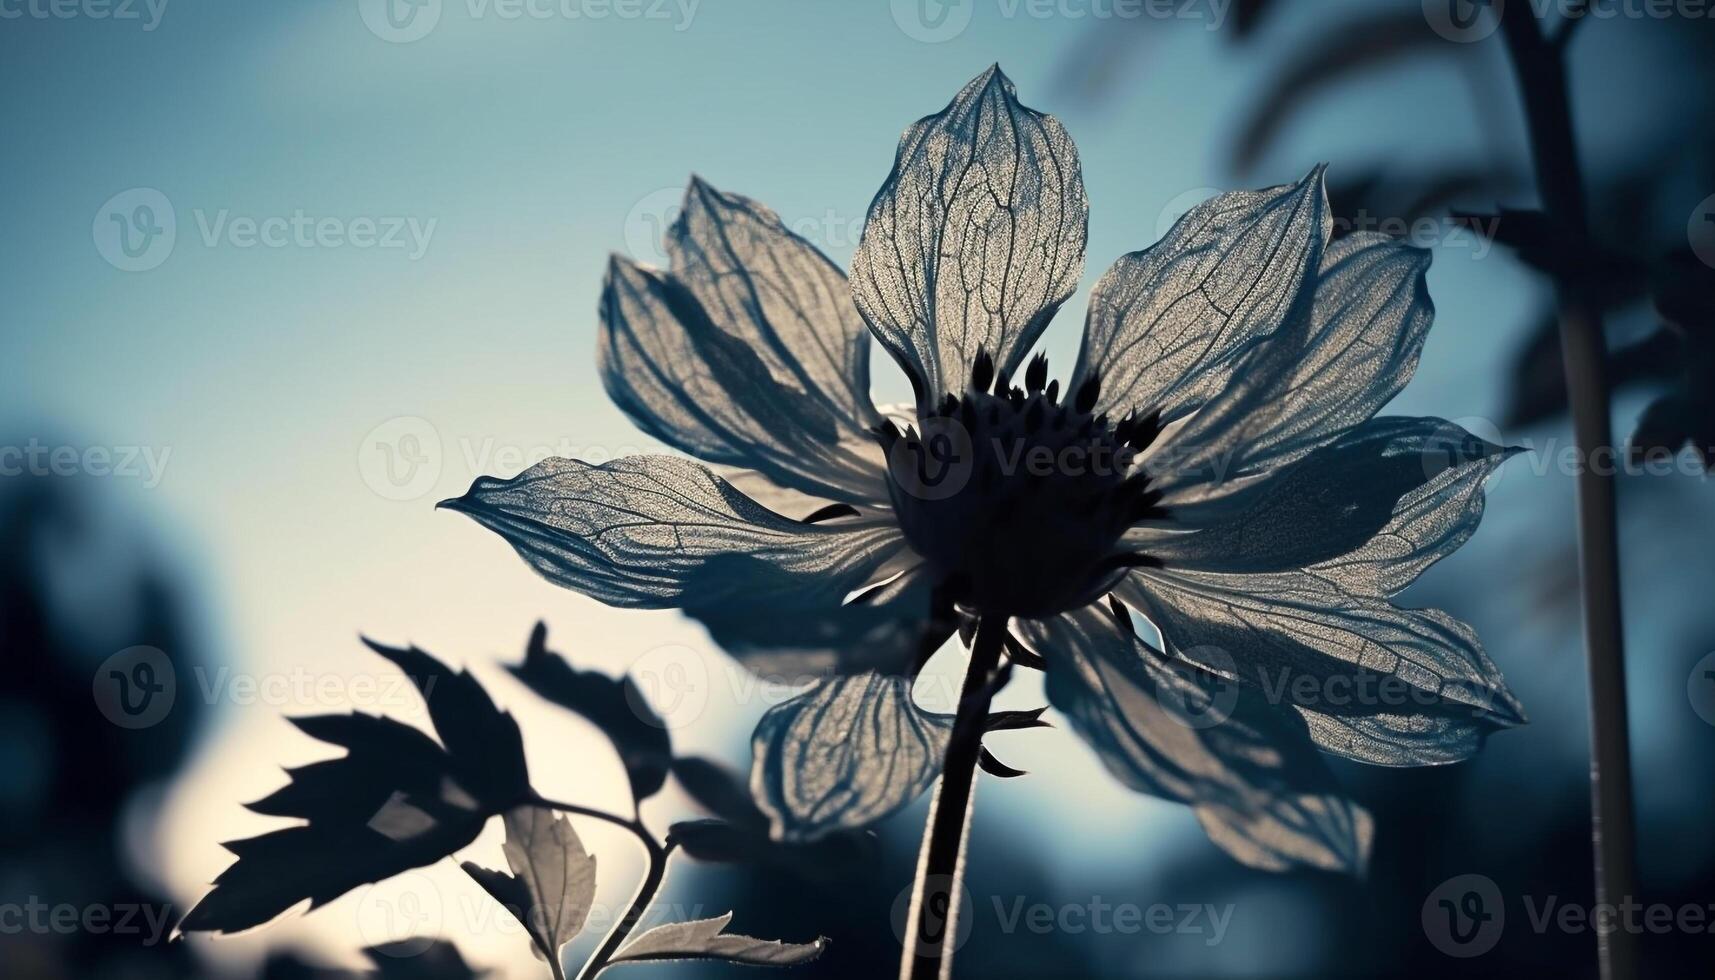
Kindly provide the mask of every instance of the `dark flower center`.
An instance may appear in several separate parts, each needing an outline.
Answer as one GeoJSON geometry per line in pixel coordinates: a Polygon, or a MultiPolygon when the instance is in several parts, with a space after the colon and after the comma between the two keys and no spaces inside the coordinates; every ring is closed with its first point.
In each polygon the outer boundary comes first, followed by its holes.
{"type": "Polygon", "coordinates": [[[961,397],[951,395],[902,433],[890,420],[875,430],[889,461],[889,491],[907,542],[933,567],[954,601],[984,613],[1038,617],[1074,608],[1095,599],[1124,568],[1152,563],[1148,557],[1120,549],[1119,540],[1125,530],[1143,519],[1166,516],[1135,458],[1160,433],[1157,417],[1127,418],[1116,423],[1092,414],[1100,391],[1098,379],[1087,380],[1068,403],[1060,403],[1058,382],[1047,383],[1047,360],[1039,354],[1028,367],[1024,388],[1014,387],[1003,371],[997,378],[988,354],[979,355],[969,390],[961,397]]]}

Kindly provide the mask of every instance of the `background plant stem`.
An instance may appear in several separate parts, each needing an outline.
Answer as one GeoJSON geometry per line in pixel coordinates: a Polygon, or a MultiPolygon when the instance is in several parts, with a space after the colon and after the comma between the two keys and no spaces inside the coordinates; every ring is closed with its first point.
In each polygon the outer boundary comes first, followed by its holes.
{"type": "MultiPolygon", "coordinates": [[[[574,804],[542,800],[539,805],[570,814],[593,818],[626,829],[641,842],[647,853],[646,873],[626,913],[616,924],[578,974],[578,980],[593,980],[605,967],[644,916],[664,881],[667,863],[674,847],[671,840],[664,845],[656,840],[636,816],[629,819],[603,811],[574,804]]],[[[555,977],[563,976],[556,962],[555,977]]]]}
{"type": "MultiPolygon", "coordinates": [[[[1556,278],[1557,299],[1565,374],[1576,439],[1584,464],[1578,473],[1579,554],[1591,705],[1591,771],[1596,900],[1601,905],[1636,900],[1635,843],[1624,664],[1613,465],[1600,467],[1597,454],[1606,454],[1609,465],[1618,461],[1611,433],[1609,386],[1606,375],[1606,344],[1600,309],[1580,283],[1563,274],[1556,278]]],[[[1588,235],[1588,218],[1561,43],[1545,37],[1529,3],[1515,2],[1503,7],[1503,27],[1523,99],[1542,207],[1555,225],[1578,237],[1588,235]]],[[[1635,936],[1621,929],[1597,934],[1600,969],[1603,980],[1632,980],[1638,975],[1635,936]]]]}
{"type": "Polygon", "coordinates": [[[905,946],[900,975],[903,980],[950,980],[954,953],[949,945],[957,931],[957,915],[962,887],[960,876],[978,758],[993,692],[992,682],[1008,630],[1006,616],[985,616],[979,624],[945,756],[942,776],[930,809],[905,936],[905,946]]]}

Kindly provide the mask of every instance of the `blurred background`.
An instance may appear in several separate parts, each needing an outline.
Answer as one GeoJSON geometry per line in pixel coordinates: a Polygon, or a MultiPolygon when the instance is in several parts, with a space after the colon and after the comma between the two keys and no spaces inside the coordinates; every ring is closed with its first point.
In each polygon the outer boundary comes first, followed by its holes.
{"type": "MultiPolygon", "coordinates": [[[[1495,477],[1483,530],[1404,597],[1472,622],[1532,717],[1466,764],[1428,772],[1338,768],[1379,826],[1369,879],[1257,874],[1208,843],[1188,810],[1128,793],[1063,729],[1005,733],[993,744],[1029,778],[983,781],[973,830],[966,977],[1239,977],[1595,975],[1595,933],[1561,925],[1560,908],[1590,906],[1587,699],[1577,604],[1570,433],[1545,280],[1516,254],[1448,216],[1535,205],[1518,99],[1491,8],[1424,0],[1292,4],[1254,0],[324,0],[279,4],[176,0],[0,0],[0,160],[7,177],[0,250],[0,669],[0,975],[27,977],[241,977],[545,975],[520,932],[450,860],[235,938],[167,941],[169,928],[230,859],[220,844],[273,826],[241,807],[283,783],[282,768],[327,755],[283,718],[354,709],[425,721],[417,695],[357,638],[415,644],[473,670],[522,723],[532,770],[546,795],[624,811],[625,774],[593,728],[542,703],[505,674],[538,618],[577,665],[636,674],[682,747],[748,767],[750,726],[785,694],[746,675],[676,613],[617,612],[542,582],[494,535],[431,505],[483,474],[509,475],[548,454],[598,461],[651,447],[606,400],[594,370],[595,307],[608,252],[661,263],[660,242],[690,172],[765,203],[844,266],[902,129],[998,60],[1027,104],[1060,117],[1078,143],[1092,207],[1086,280],[1045,341],[1054,364],[1071,365],[1088,288],[1116,256],[1154,242],[1180,213],[1218,190],[1285,183],[1325,160],[1342,229],[1384,230],[1434,250],[1436,321],[1416,379],[1391,410],[1442,416],[1529,450],[1495,477]],[[1505,919],[1476,949],[1433,910],[1481,875],[1505,919]]],[[[1715,28],[1701,5],[1598,4],[1569,45],[1576,115],[1595,211],[1622,435],[1688,363],[1649,298],[1663,268],[1715,264],[1715,28]]],[[[1715,960],[1715,491],[1685,453],[1675,465],[1619,478],[1642,896],[1687,921],[1641,939],[1649,976],[1704,975],[1715,960]]],[[[922,804],[880,826],[881,861],[838,873],[678,863],[660,914],[702,918],[736,908],[735,930],[794,942],[829,935],[831,951],[795,977],[887,977],[899,958],[892,911],[912,876],[922,804]]],[[[642,864],[623,835],[579,824],[601,864],[599,903],[622,909],[642,864]]],[[[658,830],[696,809],[671,787],[644,810],[658,830]]],[[[878,402],[908,393],[887,359],[876,357],[878,402]]],[[[1039,679],[1017,678],[1003,706],[1044,704],[1039,679]]],[[[460,856],[500,864],[498,823],[460,856]]],[[[669,977],[737,974],[719,965],[638,967],[669,977]]],[[[939,662],[922,683],[951,682],[939,662]]]]}

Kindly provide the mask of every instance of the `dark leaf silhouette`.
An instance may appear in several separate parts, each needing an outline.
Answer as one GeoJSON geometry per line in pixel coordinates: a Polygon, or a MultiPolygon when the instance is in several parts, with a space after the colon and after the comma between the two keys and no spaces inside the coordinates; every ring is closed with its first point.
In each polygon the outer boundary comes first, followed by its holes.
{"type": "Polygon", "coordinates": [[[424,697],[440,742],[401,722],[360,713],[293,719],[297,726],[312,737],[347,750],[346,756],[290,770],[291,782],[248,808],[260,814],[301,819],[307,823],[224,845],[238,858],[216,879],[213,890],[183,918],[180,931],[236,932],[265,923],[306,899],[314,909],[355,888],[440,860],[475,839],[487,818],[519,804],[531,795],[519,731],[511,716],[499,710],[469,672],[454,672],[421,650],[393,648],[364,641],[410,676],[424,697]]]}
{"type": "Polygon", "coordinates": [[[437,940],[425,949],[415,939],[366,948],[364,954],[375,965],[374,977],[378,980],[472,980],[489,975],[488,971],[478,971],[469,966],[455,945],[437,940]]]}
{"type": "Polygon", "coordinates": [[[671,762],[670,734],[630,676],[615,679],[596,672],[575,670],[562,656],[546,648],[546,624],[539,622],[532,633],[523,663],[508,668],[513,674],[541,697],[574,712],[591,722],[607,736],[625,764],[635,798],[639,801],[655,794],[664,785],[671,762]]]}

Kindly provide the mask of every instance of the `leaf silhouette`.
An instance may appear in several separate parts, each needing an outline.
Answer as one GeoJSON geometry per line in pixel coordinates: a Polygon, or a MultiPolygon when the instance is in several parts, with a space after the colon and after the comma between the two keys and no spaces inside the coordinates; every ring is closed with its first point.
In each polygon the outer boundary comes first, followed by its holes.
{"type": "Polygon", "coordinates": [[[503,849],[511,874],[481,867],[472,862],[464,862],[462,868],[523,924],[537,954],[551,964],[555,977],[563,977],[559,951],[582,931],[593,905],[596,882],[596,858],[585,851],[569,820],[549,809],[526,806],[511,811],[505,815],[506,838],[503,849]]]}
{"type": "Polygon", "coordinates": [[[742,775],[719,763],[702,757],[684,757],[673,761],[673,775],[688,795],[716,818],[684,821],[671,825],[669,836],[683,852],[695,860],[714,863],[742,863],[781,868],[810,879],[833,882],[872,873],[879,856],[879,840],[868,830],[836,830],[810,842],[780,842],[770,838],[768,817],[754,801],[742,775]]]}
{"type": "Polygon", "coordinates": [[[307,899],[314,910],[351,890],[439,860],[474,840],[487,818],[519,804],[531,795],[518,727],[510,715],[499,710],[469,672],[454,673],[433,657],[414,648],[395,649],[365,640],[371,648],[400,667],[423,693],[439,742],[411,726],[390,719],[359,713],[293,719],[295,725],[312,737],[347,750],[347,755],[289,770],[291,782],[248,808],[260,814],[296,818],[307,823],[223,845],[238,859],[217,877],[212,890],[183,918],[179,931],[236,932],[263,924],[307,899]]]}
{"type": "Polygon", "coordinates": [[[547,625],[539,621],[532,633],[524,662],[508,668],[512,674],[543,698],[586,718],[606,735],[625,764],[635,800],[642,801],[657,792],[665,784],[672,758],[670,734],[630,676],[615,679],[597,672],[576,670],[560,655],[546,648],[547,625]]]}
{"type": "Polygon", "coordinates": [[[827,948],[828,940],[824,937],[807,944],[790,944],[725,933],[724,929],[733,917],[731,912],[716,918],[658,926],[642,934],[625,947],[610,961],[610,965],[632,962],[691,959],[714,959],[749,965],[794,966],[814,960],[827,948]]]}

